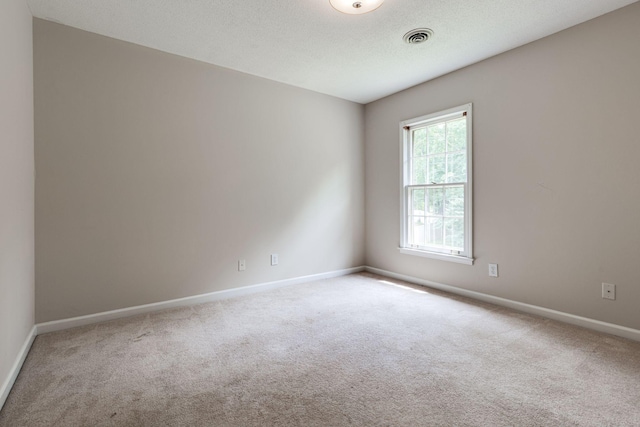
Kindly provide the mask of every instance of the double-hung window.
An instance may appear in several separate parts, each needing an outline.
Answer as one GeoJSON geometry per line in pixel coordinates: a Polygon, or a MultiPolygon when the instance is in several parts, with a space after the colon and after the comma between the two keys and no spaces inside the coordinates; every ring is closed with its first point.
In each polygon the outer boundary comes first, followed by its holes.
{"type": "Polygon", "coordinates": [[[400,124],[402,152],[402,204],[401,239],[400,252],[468,264],[473,264],[472,249],[472,104],[462,106],[405,121],[400,124]]]}

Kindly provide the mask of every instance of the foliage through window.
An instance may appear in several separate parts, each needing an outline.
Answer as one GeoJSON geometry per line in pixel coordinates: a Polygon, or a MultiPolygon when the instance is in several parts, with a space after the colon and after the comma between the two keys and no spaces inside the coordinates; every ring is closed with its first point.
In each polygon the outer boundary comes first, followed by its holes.
{"type": "Polygon", "coordinates": [[[415,251],[420,255],[441,254],[435,258],[464,258],[468,261],[472,259],[471,210],[471,151],[472,134],[471,123],[471,104],[406,121],[401,123],[403,164],[402,201],[403,212],[401,246],[406,254],[415,251]]]}

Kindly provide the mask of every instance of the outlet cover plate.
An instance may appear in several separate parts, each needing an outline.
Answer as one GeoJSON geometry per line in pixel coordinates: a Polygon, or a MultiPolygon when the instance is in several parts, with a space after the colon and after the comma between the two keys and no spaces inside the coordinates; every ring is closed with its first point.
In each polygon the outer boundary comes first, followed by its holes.
{"type": "Polygon", "coordinates": [[[488,264],[489,276],[492,277],[498,277],[498,264],[488,264]]]}
{"type": "Polygon", "coordinates": [[[602,283],[602,298],[605,299],[615,300],[616,299],[615,294],[615,286],[614,284],[602,283]]]}

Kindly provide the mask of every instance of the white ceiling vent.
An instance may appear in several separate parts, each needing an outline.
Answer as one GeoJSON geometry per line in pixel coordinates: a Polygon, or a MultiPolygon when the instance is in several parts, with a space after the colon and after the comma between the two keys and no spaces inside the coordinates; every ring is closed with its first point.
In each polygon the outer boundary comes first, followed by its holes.
{"type": "Polygon", "coordinates": [[[406,33],[403,37],[404,41],[409,44],[418,44],[423,43],[432,38],[433,34],[433,30],[426,28],[419,28],[410,31],[406,33]]]}

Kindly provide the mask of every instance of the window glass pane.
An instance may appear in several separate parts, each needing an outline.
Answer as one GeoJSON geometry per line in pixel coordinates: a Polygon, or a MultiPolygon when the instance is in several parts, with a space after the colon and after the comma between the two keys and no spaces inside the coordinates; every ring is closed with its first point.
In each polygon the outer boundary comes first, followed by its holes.
{"type": "Polygon", "coordinates": [[[457,216],[462,217],[464,216],[464,187],[460,186],[454,187],[448,187],[446,188],[444,216],[448,216],[453,217],[457,216]]]}
{"type": "Polygon", "coordinates": [[[441,246],[443,243],[443,219],[440,217],[426,217],[426,240],[427,245],[436,245],[441,246]]]}
{"type": "Polygon", "coordinates": [[[412,159],[412,179],[411,183],[415,185],[418,184],[426,184],[426,157],[417,157],[412,159]]]}
{"type": "Polygon", "coordinates": [[[458,250],[463,250],[464,246],[464,220],[461,218],[444,218],[445,230],[445,246],[448,246],[458,250]]]}
{"type": "Polygon", "coordinates": [[[461,153],[447,154],[447,166],[446,182],[452,183],[455,182],[467,182],[466,163],[466,153],[462,152],[461,153]]]}
{"type": "Polygon", "coordinates": [[[423,216],[425,207],[425,190],[421,188],[419,189],[411,189],[411,203],[412,201],[411,215],[418,216],[423,216]]]}
{"type": "Polygon", "coordinates": [[[445,155],[441,154],[442,155],[434,155],[428,157],[428,183],[431,184],[435,183],[437,184],[444,183],[445,173],[445,155]]]}
{"type": "Polygon", "coordinates": [[[443,215],[443,188],[428,188],[427,191],[427,215],[443,215]]]}
{"type": "Polygon", "coordinates": [[[412,132],[412,137],[413,145],[412,156],[414,157],[425,156],[427,153],[427,145],[426,128],[422,128],[412,132]]]}
{"type": "Polygon", "coordinates": [[[410,237],[409,235],[410,240],[410,244],[422,246],[426,245],[425,244],[425,217],[411,217],[411,223],[410,237]]]}
{"type": "Polygon", "coordinates": [[[445,123],[441,123],[427,127],[428,139],[428,154],[432,154],[443,153],[445,150],[445,123]]]}
{"type": "Polygon", "coordinates": [[[447,122],[446,134],[447,142],[447,151],[457,151],[466,149],[466,118],[463,117],[459,119],[447,122]]]}

